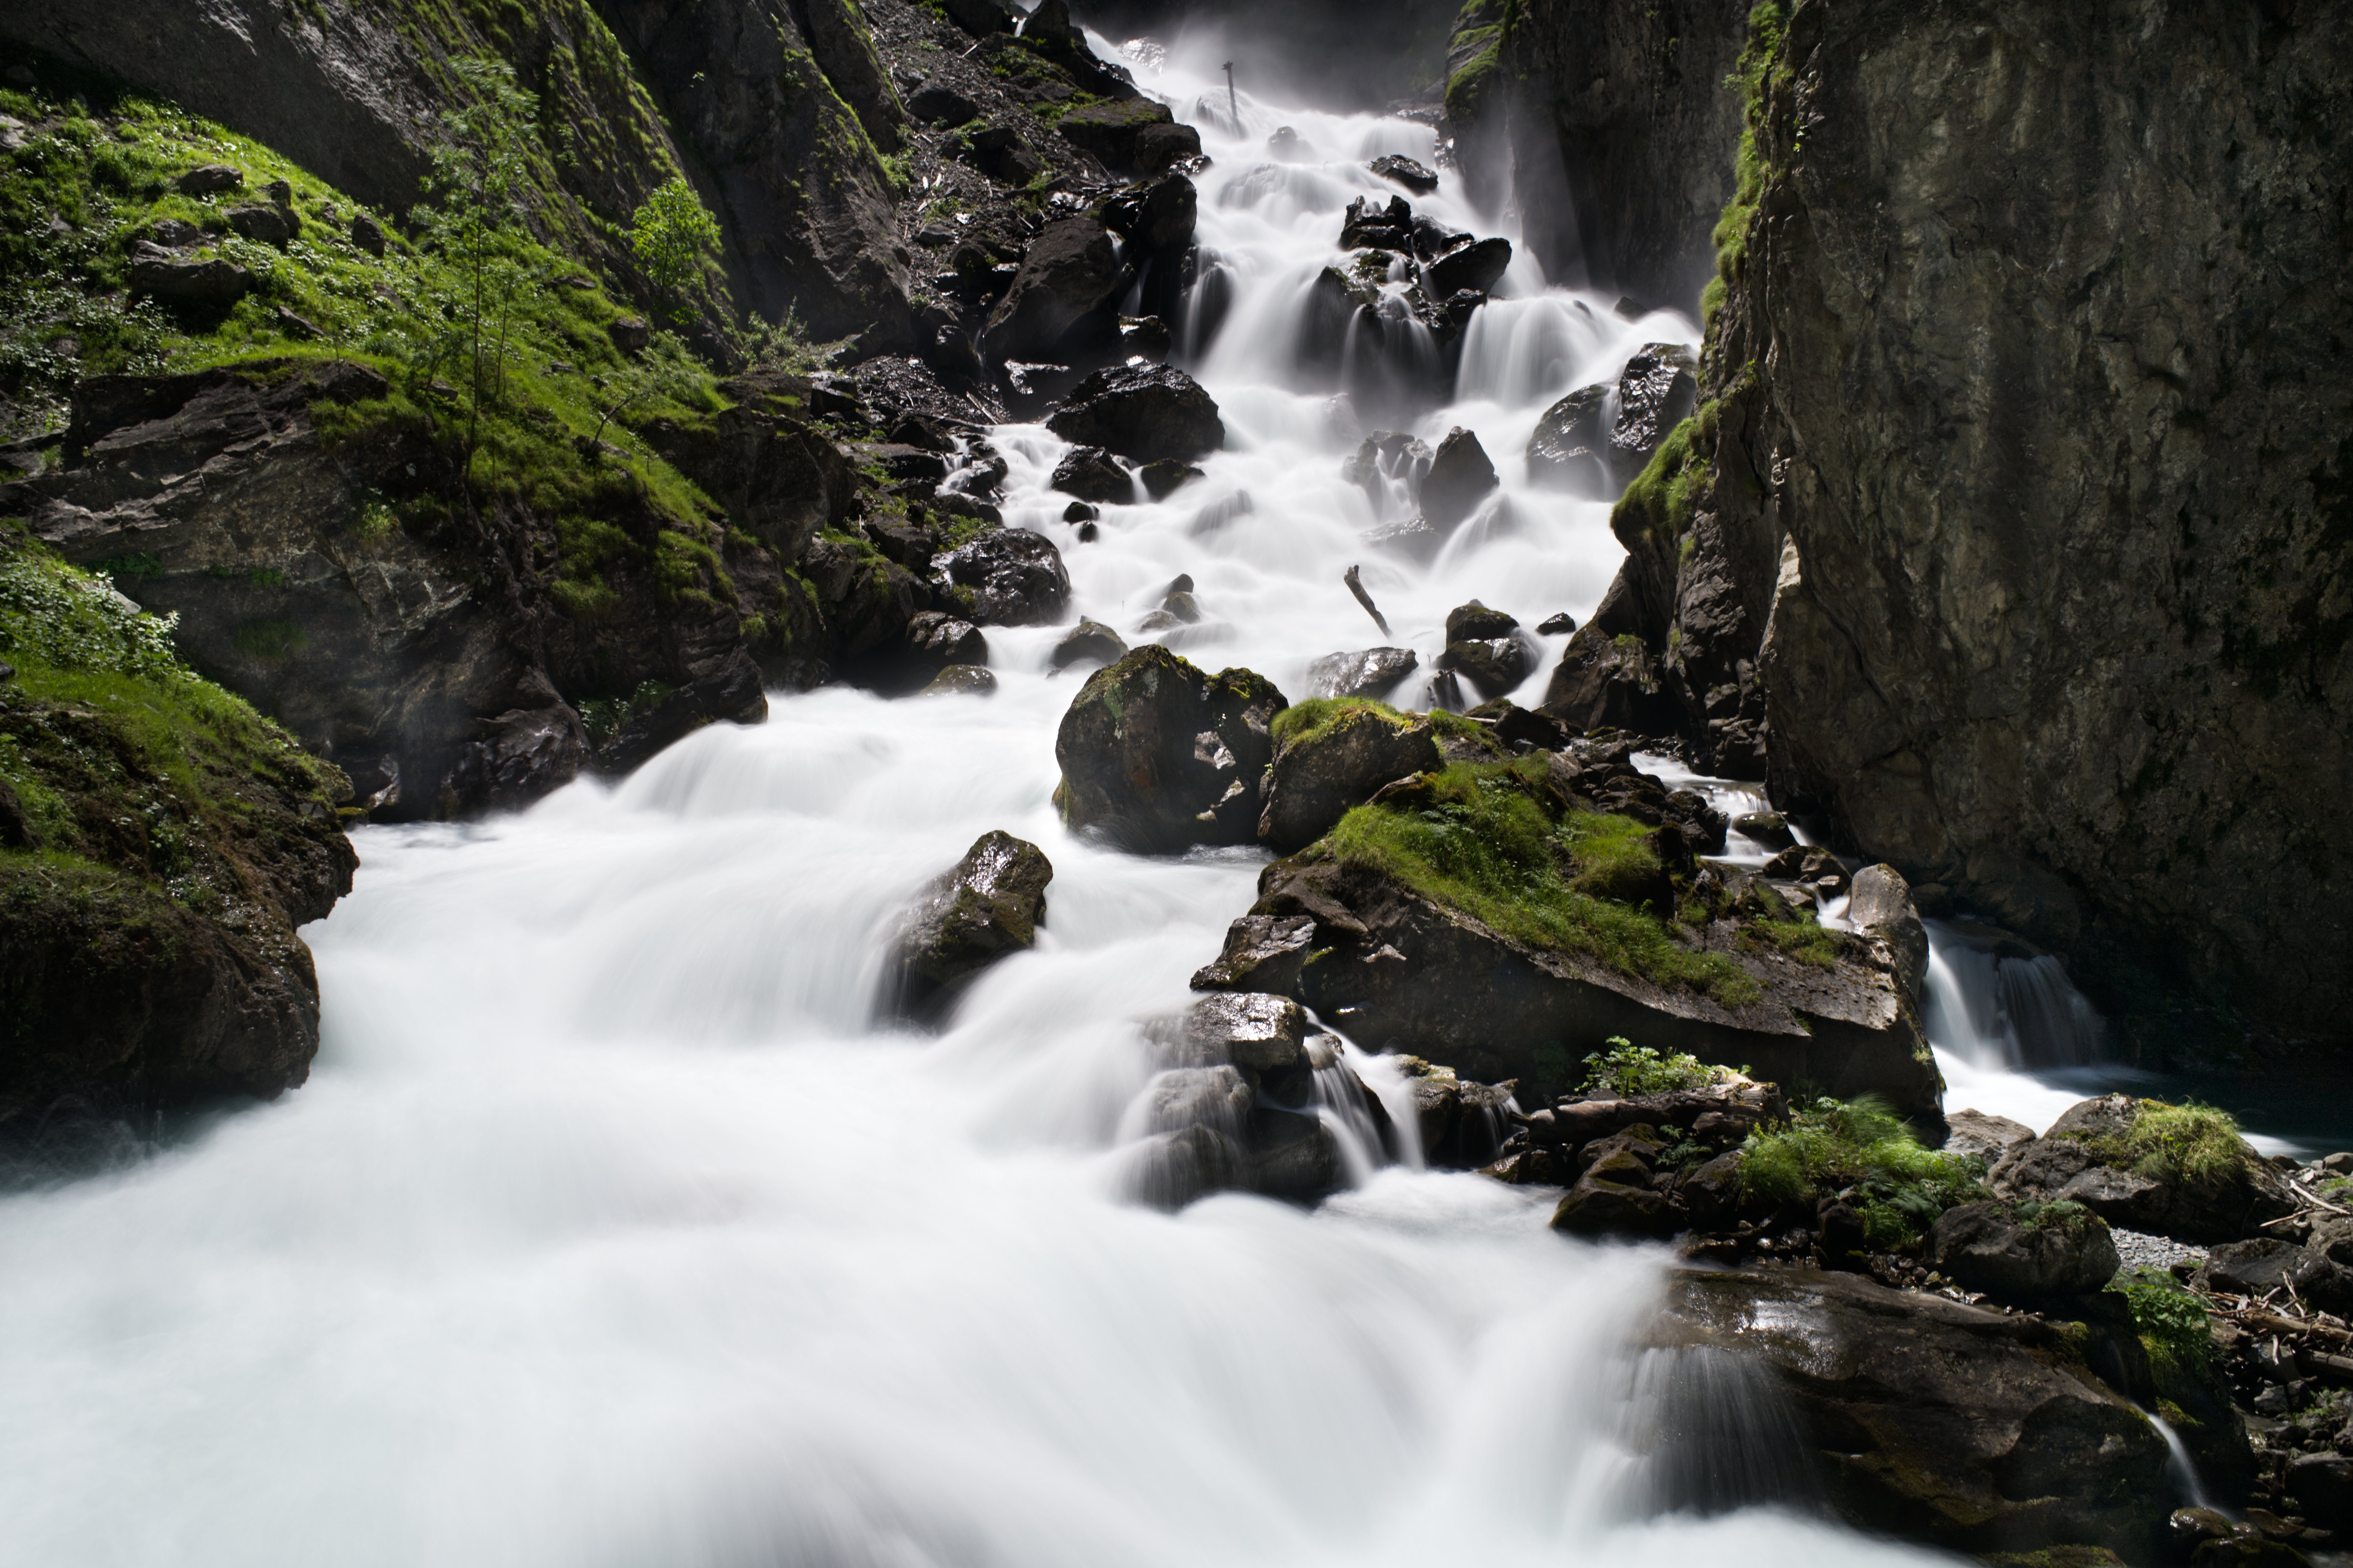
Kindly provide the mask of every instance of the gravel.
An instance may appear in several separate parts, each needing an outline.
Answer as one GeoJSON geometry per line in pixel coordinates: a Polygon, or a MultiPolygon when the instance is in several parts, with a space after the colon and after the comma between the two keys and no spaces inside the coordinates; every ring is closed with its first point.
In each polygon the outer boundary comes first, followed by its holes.
{"type": "Polygon", "coordinates": [[[2204,1250],[2161,1236],[2116,1227],[2112,1229],[2111,1235],[2124,1270],[2127,1272],[2146,1267],[2163,1270],[2179,1262],[2202,1263],[2206,1256],[2204,1250]]]}

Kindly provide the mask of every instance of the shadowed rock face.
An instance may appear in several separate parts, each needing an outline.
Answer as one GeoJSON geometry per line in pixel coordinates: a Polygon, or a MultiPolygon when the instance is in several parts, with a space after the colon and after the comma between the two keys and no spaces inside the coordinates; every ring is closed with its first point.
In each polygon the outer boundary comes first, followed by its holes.
{"type": "Polygon", "coordinates": [[[1228,670],[1213,677],[1162,646],[1136,648],[1089,679],[1060,724],[1055,750],[1063,776],[1055,800],[1072,830],[1096,832],[1124,848],[1149,853],[1171,853],[1198,844],[1236,844],[1254,842],[1262,808],[1261,781],[1272,756],[1271,721],[1288,703],[1270,683],[1248,670],[1228,670]]]}

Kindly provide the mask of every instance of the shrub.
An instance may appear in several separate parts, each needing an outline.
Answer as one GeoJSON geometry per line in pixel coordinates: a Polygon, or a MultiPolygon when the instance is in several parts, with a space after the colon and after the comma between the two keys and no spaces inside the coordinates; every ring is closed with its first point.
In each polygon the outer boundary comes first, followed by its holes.
{"type": "Polygon", "coordinates": [[[1588,1070],[1583,1086],[1588,1094],[1607,1094],[1625,1098],[1705,1087],[1746,1074],[1746,1069],[1733,1069],[1702,1063],[1691,1054],[1676,1054],[1662,1056],[1653,1048],[1633,1046],[1626,1038],[1614,1036],[1606,1041],[1609,1050],[1585,1056],[1588,1070]]]}
{"type": "Polygon", "coordinates": [[[1774,1205],[1808,1202],[1850,1189],[1869,1243],[1890,1249],[1912,1245],[1946,1209],[1985,1197],[1977,1160],[1924,1148],[1905,1123],[1876,1096],[1864,1095],[1848,1103],[1823,1097],[1799,1110],[1780,1128],[1752,1131],[1742,1149],[1741,1176],[1744,1196],[1752,1202],[1774,1205]]]}
{"type": "Polygon", "coordinates": [[[2200,1298],[2162,1270],[2145,1268],[2118,1275],[2106,1288],[2124,1296],[2137,1330],[2154,1361],[2168,1363],[2161,1371],[2194,1372],[2204,1367],[2213,1354],[2209,1314],[2200,1298]]]}

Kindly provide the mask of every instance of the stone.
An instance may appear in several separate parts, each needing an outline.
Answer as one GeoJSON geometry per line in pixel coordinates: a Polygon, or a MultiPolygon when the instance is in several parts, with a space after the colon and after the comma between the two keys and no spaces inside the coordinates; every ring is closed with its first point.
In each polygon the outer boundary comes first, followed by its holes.
{"type": "Polygon", "coordinates": [[[1002,0],[944,0],[944,8],[951,20],[968,34],[985,38],[992,35],[1014,33],[1021,17],[1020,12],[1002,0]]]}
{"type": "Polygon", "coordinates": [[[1258,838],[1281,855],[1294,853],[1321,838],[1351,809],[1393,780],[1441,767],[1443,759],[1431,723],[1426,718],[1406,720],[1369,707],[1343,711],[1313,729],[1278,738],[1265,785],[1265,807],[1258,826],[1258,838]]]}
{"type": "Polygon", "coordinates": [[[1101,447],[1081,446],[1073,448],[1057,465],[1050,481],[1055,490],[1094,503],[1124,503],[1134,500],[1134,482],[1128,471],[1101,447]]]}
{"type": "Polygon", "coordinates": [[[984,666],[955,664],[944,667],[921,692],[920,695],[993,695],[997,688],[997,681],[994,673],[984,666]]]}
{"type": "Polygon", "coordinates": [[[1609,633],[1600,613],[1573,635],[1547,683],[1542,710],[1583,733],[1609,728],[1646,736],[1672,736],[1679,728],[1680,713],[1652,650],[1638,635],[1609,633]]]}
{"type": "Polygon", "coordinates": [[[1392,692],[1418,667],[1418,655],[1410,649],[1382,647],[1358,652],[1329,654],[1314,660],[1308,668],[1309,696],[1322,698],[1359,697],[1380,699],[1392,692]]]}
{"type": "Polygon", "coordinates": [[[1358,536],[1367,546],[1423,565],[1434,559],[1447,535],[1423,517],[1417,515],[1384,524],[1363,531],[1358,536]]]}
{"type": "Polygon", "coordinates": [[[2308,1523],[2318,1528],[2341,1532],[2353,1531],[2353,1458],[2335,1454],[2310,1454],[2295,1457],[2287,1466],[2284,1490],[2298,1504],[2308,1523]]]}
{"type": "Polygon", "coordinates": [[[1295,988],[1314,935],[1314,921],[1303,916],[1284,918],[1247,915],[1231,922],[1219,958],[1196,972],[1191,980],[1192,990],[1270,991],[1287,995],[1295,988]]]}
{"type": "Polygon", "coordinates": [[[2270,1236],[2211,1246],[2198,1279],[2201,1288],[2246,1296],[2258,1299],[2283,1287],[2317,1309],[2343,1316],[2353,1311],[2353,1269],[2337,1264],[2320,1249],[2270,1236]]]}
{"type": "Polygon", "coordinates": [[[1374,248],[1396,250],[1410,249],[1413,217],[1411,208],[1402,196],[1391,196],[1385,206],[1371,197],[1354,198],[1346,208],[1338,244],[1343,250],[1374,248]]]}
{"type": "Polygon", "coordinates": [[[1398,154],[1388,154],[1371,160],[1366,166],[1371,173],[1400,185],[1416,195],[1430,195],[1439,188],[1439,176],[1416,160],[1398,154]]]}
{"type": "Polygon", "coordinates": [[[132,292],[197,306],[221,307],[232,304],[250,291],[255,281],[250,271],[224,260],[174,261],[135,258],[131,268],[132,292]]]}
{"type": "Polygon", "coordinates": [[[1223,447],[1226,433],[1215,402],[1191,377],[1167,366],[1122,366],[1094,372],[1078,384],[1063,406],[1046,420],[1049,429],[1072,442],[1098,446],[1141,464],[1166,460],[1189,462],[1223,447]]]}
{"type": "Polygon", "coordinates": [[[1536,630],[1540,635],[1549,636],[1573,633],[1578,627],[1574,617],[1565,612],[1556,612],[1538,623],[1536,630]]]}
{"type": "Polygon", "coordinates": [[[2130,1150],[2105,1154],[2135,1125],[2144,1102],[2118,1094],[2079,1103],[2055,1121],[2043,1137],[2010,1149],[1989,1169],[1986,1181],[1998,1197],[2042,1200],[2068,1199],[2089,1208],[2113,1224],[2199,1245],[2221,1243],[2259,1234],[2263,1223],[2295,1213],[2296,1205],[2270,1165],[2242,1143],[2238,1162],[2224,1173],[2174,1181],[2146,1173],[2130,1150]]]}
{"type": "Polygon", "coordinates": [[[1434,458],[1428,445],[1403,432],[1382,430],[1366,437],[1356,452],[1343,461],[1341,478],[1364,489],[1378,514],[1383,510],[1388,484],[1394,482],[1403,486],[1409,504],[1418,504],[1421,486],[1434,458]]]}
{"type": "Polygon", "coordinates": [[[226,217],[230,228],[240,236],[259,243],[282,248],[293,236],[295,229],[289,214],[274,205],[263,203],[240,206],[228,210],[226,217]]]}
{"type": "Polygon", "coordinates": [[[1246,670],[1229,670],[1212,677],[1163,647],[1137,648],[1091,677],[1062,720],[1055,747],[1063,779],[1055,797],[1064,821],[1074,832],[1092,832],[1120,847],[1141,853],[1176,853],[1197,844],[1253,843],[1263,806],[1261,783],[1272,758],[1271,720],[1288,703],[1271,683],[1246,670]]]}
{"type": "Polygon", "coordinates": [[[1498,484],[1497,474],[1474,433],[1456,426],[1440,444],[1420,486],[1421,514],[1435,529],[1450,530],[1469,516],[1498,484]]]}
{"type": "Polygon", "coordinates": [[[630,771],[691,733],[712,723],[758,724],[766,718],[768,707],[760,670],[748,652],[739,645],[709,673],[675,688],[647,711],[633,713],[621,728],[595,753],[594,762],[598,770],[610,774],[630,771]]]}
{"type": "Polygon", "coordinates": [[[209,164],[182,173],[174,180],[175,186],[182,194],[199,197],[242,190],[245,177],[242,171],[227,164],[209,164]]]}
{"type": "Polygon", "coordinates": [[[1423,267],[1424,289],[1435,298],[1445,299],[1465,290],[1485,294],[1501,279],[1512,260],[1513,249],[1509,241],[1499,238],[1491,238],[1452,249],[1423,267]]]}
{"type": "Polygon", "coordinates": [[[944,82],[934,79],[926,82],[906,99],[907,111],[916,118],[942,128],[952,129],[965,124],[978,116],[979,108],[972,100],[944,82]]]}
{"type": "Polygon", "coordinates": [[[1189,126],[1177,124],[1166,105],[1146,98],[1111,100],[1086,105],[1064,114],[1055,127],[1065,139],[1096,156],[1110,168],[1138,176],[1155,176],[1173,165],[1201,154],[1198,133],[1189,126]]]}
{"type": "Polygon", "coordinates": [[[1482,699],[1498,697],[1515,689],[1526,677],[1533,664],[1526,644],[1515,636],[1502,636],[1490,639],[1451,641],[1435,662],[1438,670],[1457,673],[1475,689],[1482,699]]]}
{"type": "Polygon", "coordinates": [[[1279,162],[1300,163],[1317,161],[1317,154],[1293,126],[1280,126],[1267,138],[1266,154],[1279,162]]]}
{"type": "Polygon", "coordinates": [[[1530,483],[1593,498],[1606,498],[1620,487],[1612,474],[1606,419],[1609,388],[1597,384],[1573,391],[1547,408],[1538,420],[1525,450],[1530,483]]]}
{"type": "Polygon", "coordinates": [[[642,317],[630,316],[618,319],[608,324],[606,332],[615,346],[626,354],[639,353],[650,344],[652,328],[642,317]]]}
{"type": "Polygon", "coordinates": [[[939,879],[910,912],[895,945],[887,1006],[901,1016],[936,1019],[982,970],[1010,954],[1034,946],[1036,926],[1046,916],[1045,891],[1054,875],[1050,861],[1036,845],[994,830],[976,840],[960,862],[939,879]]]}
{"type": "Polygon", "coordinates": [[[967,599],[970,619],[982,625],[1019,626],[1050,624],[1060,620],[1068,608],[1071,589],[1068,575],[1055,545],[1042,535],[1023,529],[1000,527],[934,558],[934,583],[967,599]]]}
{"type": "Polygon", "coordinates": [[[1779,852],[1794,846],[1796,842],[1785,817],[1777,811],[1746,813],[1734,819],[1731,825],[1733,830],[1769,851],[1779,852]]]}
{"type": "Polygon", "coordinates": [[[1083,662],[1104,665],[1114,662],[1128,652],[1126,645],[1114,630],[1091,619],[1084,619],[1058,641],[1050,656],[1050,667],[1058,671],[1083,662]]]}
{"type": "Polygon", "coordinates": [[[1629,360],[1619,381],[1619,414],[1608,441],[1611,474],[1620,488],[1639,474],[1674,428],[1692,414],[1697,402],[1696,355],[1686,345],[1653,343],[1638,350],[1629,360]]]}
{"type": "Polygon", "coordinates": [[[1673,1207],[1669,1193],[1654,1185],[1654,1161],[1666,1147],[1653,1128],[1639,1125],[1588,1145],[1579,1153],[1580,1172],[1576,1182],[1560,1200],[1549,1224],[1556,1231],[1591,1237],[1625,1235],[1665,1238],[1681,1227],[1682,1214],[1673,1207]]]}
{"type": "Polygon", "coordinates": [[[1910,993],[1918,997],[1926,976],[1930,948],[1925,926],[1912,899],[1909,885],[1894,867],[1883,863],[1865,867],[1855,873],[1850,885],[1847,918],[1857,928],[1884,939],[1902,967],[1900,974],[1910,993]]]}
{"type": "Polygon", "coordinates": [[[2029,1215],[2009,1203],[1987,1202],[1958,1205],[1937,1217],[1926,1242],[1931,1265],[1967,1288],[2027,1306],[2099,1290],[2116,1275],[2120,1261],[2105,1224],[2088,1211],[2071,1206],[2058,1220],[2051,1218],[2057,1205],[2041,1205],[2029,1215]]]}
{"type": "Polygon", "coordinates": [[[989,662],[987,641],[979,628],[945,611],[928,610],[916,613],[909,621],[904,641],[911,677],[904,683],[917,689],[926,686],[944,670],[951,666],[987,666],[989,662]]]}
{"type": "Polygon", "coordinates": [[[1007,292],[993,310],[981,335],[981,348],[993,360],[1052,358],[1072,329],[1110,302],[1121,275],[1113,237],[1097,217],[1087,215],[1049,222],[1029,246],[1007,292]]]}
{"type": "Polygon", "coordinates": [[[475,721],[469,742],[457,748],[440,794],[459,810],[468,812],[518,809],[575,780],[590,760],[586,735],[577,712],[560,701],[551,701],[541,707],[514,710],[475,721]]]}
{"type": "Polygon", "coordinates": [[[353,246],[372,256],[380,258],[386,252],[387,238],[381,225],[370,214],[360,212],[353,215],[349,227],[349,239],[353,246]]]}
{"type": "Polygon", "coordinates": [[[1984,1158],[1990,1163],[2010,1149],[2032,1140],[2036,1135],[2031,1126],[2005,1118],[1970,1108],[1947,1113],[1945,1151],[1984,1158]]]}
{"type": "Polygon", "coordinates": [[[1061,519],[1067,524],[1073,524],[1092,525],[1101,515],[1099,505],[1074,501],[1066,505],[1061,519]]]}
{"type": "Polygon", "coordinates": [[[1191,180],[1180,173],[1169,173],[1152,182],[1135,185],[1103,205],[1104,223],[1146,252],[1170,250],[1188,243],[1194,235],[1198,216],[1198,190],[1191,180]]]}
{"type": "Polygon", "coordinates": [[[1413,1100],[1417,1130],[1423,1160],[1436,1169],[1477,1170],[1495,1160],[1512,1128],[1513,1085],[1485,1085],[1461,1078],[1451,1070],[1411,1056],[1398,1059],[1413,1100]]]}
{"type": "Polygon", "coordinates": [[[1204,477],[1204,471],[1197,467],[1172,460],[1163,460],[1143,465],[1136,474],[1150,499],[1155,502],[1162,501],[1186,484],[1204,477]]]}
{"type": "Polygon", "coordinates": [[[1202,613],[1195,596],[1188,591],[1178,590],[1170,592],[1164,599],[1161,609],[1179,624],[1197,624],[1202,620],[1202,613]]]}
{"type": "Polygon", "coordinates": [[[1445,641],[1450,643],[1469,639],[1493,639],[1507,637],[1519,628],[1517,620],[1507,613],[1489,609],[1475,599],[1448,612],[1445,621],[1445,641]]]}

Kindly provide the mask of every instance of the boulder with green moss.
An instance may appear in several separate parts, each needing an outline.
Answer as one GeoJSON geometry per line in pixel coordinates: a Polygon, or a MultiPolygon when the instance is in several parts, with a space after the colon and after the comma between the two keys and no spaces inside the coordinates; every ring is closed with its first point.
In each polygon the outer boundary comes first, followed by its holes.
{"type": "Polygon", "coordinates": [[[1957,1205],[1938,1217],[1928,1235],[1929,1262],[1968,1289],[1984,1292],[2006,1302],[2031,1305],[2099,1290],[2115,1276],[2120,1262],[2106,1224],[2089,1210],[2070,1202],[2018,1204],[1989,1201],[1957,1205]]]}
{"type": "Polygon", "coordinates": [[[998,830],[976,840],[964,858],[931,887],[911,910],[897,943],[885,1001],[888,1011],[920,1019],[935,1018],[985,969],[1014,952],[1029,948],[1046,909],[1045,890],[1054,874],[1050,862],[1037,846],[998,830]]]}
{"type": "Polygon", "coordinates": [[[1272,756],[1271,724],[1288,704],[1272,683],[1248,670],[1229,669],[1212,676],[1162,646],[1135,649],[1090,677],[1061,721],[1055,747],[1062,775],[1055,802],[1070,827],[1140,853],[1174,853],[1198,845],[1253,843],[1263,808],[1261,783],[1272,756]]]}
{"type": "Polygon", "coordinates": [[[1365,700],[1312,699],[1286,709],[1273,724],[1274,750],[1266,785],[1266,804],[1257,829],[1260,840],[1279,853],[1295,853],[1324,836],[1348,811],[1387,783],[1442,766],[1438,726],[1445,722],[1469,728],[1468,722],[1450,715],[1412,715],[1365,700]]]}
{"type": "Polygon", "coordinates": [[[318,990],[310,955],[295,927],[323,916],[349,885],[357,860],[337,821],[349,784],[246,704],[191,673],[173,653],[168,629],[97,579],[80,575],[12,528],[0,532],[0,654],[15,673],[0,683],[0,1123],[70,1098],[105,1109],[174,1104],[226,1093],[271,1097],[303,1081],[318,1044],[318,990]]]}
{"type": "Polygon", "coordinates": [[[1368,1048],[1410,1052],[1485,1082],[1513,1078],[1542,1102],[1571,1087],[1573,1061],[1617,1034],[1782,1082],[1810,1082],[1843,1097],[1874,1091],[1908,1114],[1935,1112],[1942,1088],[1897,958],[1878,937],[1831,931],[1790,912],[1743,874],[1694,862],[1683,827],[1601,810],[1616,764],[1583,769],[1567,755],[1537,754],[1508,762],[1459,763],[1387,786],[1312,846],[1265,869],[1252,915],[1311,917],[1315,928],[1294,994],[1368,1048]]]}
{"type": "Polygon", "coordinates": [[[2276,1171],[2240,1137],[2229,1116],[2207,1107],[2168,1105],[2119,1094],[2082,1101],[2062,1115],[2041,1138],[2010,1149],[1989,1171],[1989,1183],[2001,1197],[2077,1202],[2109,1223],[2197,1244],[2213,1244],[2267,1234],[2261,1227],[2295,1213],[2297,1204],[2276,1171]]]}

